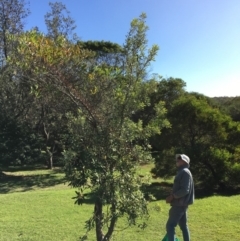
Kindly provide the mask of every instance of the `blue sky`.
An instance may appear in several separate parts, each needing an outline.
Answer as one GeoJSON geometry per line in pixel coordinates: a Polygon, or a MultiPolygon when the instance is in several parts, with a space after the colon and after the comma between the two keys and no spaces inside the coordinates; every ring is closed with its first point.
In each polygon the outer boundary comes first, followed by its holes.
{"type": "MultiPolygon", "coordinates": [[[[147,15],[147,24],[149,27],[148,35],[149,45],[156,44],[160,47],[156,60],[152,66],[152,73],[157,73],[165,78],[169,77],[182,78],[187,84],[186,90],[198,92],[211,97],[216,96],[240,96],[240,0],[62,0],[69,11],[77,26],[75,31],[82,40],[101,40],[110,41],[123,44],[132,19],[137,17],[144,11],[147,15]]],[[[30,0],[30,6],[31,14],[26,20],[26,30],[38,25],[40,31],[45,32],[46,28],[44,21],[44,16],[50,9],[49,4],[49,0],[30,0]]]]}

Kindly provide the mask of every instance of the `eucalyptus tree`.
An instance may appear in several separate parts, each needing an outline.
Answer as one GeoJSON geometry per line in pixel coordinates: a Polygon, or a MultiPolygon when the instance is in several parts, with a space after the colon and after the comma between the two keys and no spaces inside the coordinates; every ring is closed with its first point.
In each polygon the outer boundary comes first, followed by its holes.
{"type": "Polygon", "coordinates": [[[28,8],[28,4],[23,0],[0,0],[0,74],[0,108],[1,116],[0,120],[1,132],[1,139],[0,143],[1,149],[1,163],[8,164],[11,162],[16,164],[17,159],[24,163],[27,158],[25,155],[28,144],[27,139],[30,143],[29,130],[27,126],[23,124],[24,117],[29,109],[30,108],[31,100],[26,91],[26,87],[14,79],[13,76],[14,70],[11,65],[8,65],[6,61],[9,56],[17,49],[17,39],[10,37],[14,35],[16,36],[23,32],[26,17],[28,16],[30,12],[28,8]],[[19,134],[20,132],[23,134],[22,139],[19,134]],[[20,129],[25,131],[20,131],[20,129]]]}
{"type": "Polygon", "coordinates": [[[54,165],[59,164],[59,163],[63,157],[61,153],[63,149],[64,142],[62,136],[67,133],[67,127],[66,125],[67,121],[65,115],[70,109],[67,99],[63,102],[64,98],[63,94],[57,91],[51,86],[44,88],[40,85],[31,86],[30,94],[35,99],[33,100],[35,108],[30,109],[27,118],[28,123],[30,123],[34,131],[37,135],[41,136],[42,140],[41,151],[41,159],[45,165],[46,164],[49,169],[53,169],[54,165]],[[60,98],[63,101],[59,101],[60,98]]]}
{"type": "Polygon", "coordinates": [[[22,32],[24,27],[24,20],[29,14],[30,13],[26,3],[25,0],[0,0],[0,42],[1,66],[3,66],[8,55],[12,48],[14,43],[10,41],[9,40],[7,36],[9,35],[7,34],[18,34],[22,32]]]}
{"type": "Polygon", "coordinates": [[[1,60],[0,79],[0,98],[1,112],[4,112],[7,117],[7,113],[8,113],[16,118],[21,115],[21,113],[25,111],[25,107],[26,101],[23,105],[24,94],[22,91],[22,86],[20,86],[18,82],[13,81],[12,77],[13,75],[14,69],[11,68],[11,66],[6,66],[6,60],[14,50],[17,43],[16,38],[12,38],[9,36],[13,35],[17,36],[18,34],[22,33],[24,25],[24,19],[28,16],[29,12],[27,5],[24,0],[0,0],[0,56],[1,60]]]}
{"type": "MultiPolygon", "coordinates": [[[[61,129],[65,133],[64,115],[67,108],[67,103],[63,104],[59,102],[60,95],[50,87],[49,88],[41,89],[41,95],[36,99],[35,103],[36,105],[35,114],[38,118],[36,127],[39,134],[41,134],[45,141],[44,147],[42,151],[46,156],[47,160],[46,161],[48,168],[52,169],[54,165],[54,160],[56,155],[61,157],[60,153],[63,144],[60,132],[61,129]],[[62,107],[58,107],[61,105],[62,104],[62,107]]],[[[72,32],[75,28],[74,20],[71,18],[70,13],[62,2],[48,2],[51,10],[44,15],[45,23],[47,27],[47,38],[53,40],[57,46],[58,44],[58,38],[64,38],[68,41],[72,41],[72,32]]],[[[31,87],[37,94],[39,91],[39,85],[35,85],[31,87]]],[[[37,34],[41,35],[38,29],[37,31],[32,31],[37,34]]],[[[42,78],[46,78],[46,76],[42,75],[42,78]]]]}
{"type": "Polygon", "coordinates": [[[70,15],[70,13],[62,2],[49,2],[49,5],[51,9],[51,11],[46,13],[44,17],[45,17],[45,22],[48,31],[47,34],[49,37],[55,40],[60,36],[62,36],[67,39],[70,40],[72,39],[73,30],[76,28],[75,23],[75,22],[70,15]]]}
{"type": "MultiPolygon", "coordinates": [[[[9,61],[16,64],[25,74],[30,68],[34,75],[30,81],[37,83],[39,87],[38,92],[41,96],[41,88],[49,88],[53,91],[64,93],[65,97],[57,100],[62,101],[69,100],[74,111],[69,111],[66,115],[68,119],[68,129],[71,136],[64,152],[65,160],[65,171],[67,179],[72,187],[79,188],[76,198],[76,203],[83,203],[86,197],[85,188],[90,188],[93,194],[94,202],[93,216],[86,222],[88,232],[95,227],[96,241],[105,241],[110,240],[115,229],[117,221],[122,217],[126,217],[130,226],[138,223],[137,218],[148,216],[147,202],[141,190],[141,180],[136,174],[136,169],[141,163],[152,160],[151,148],[148,142],[149,137],[156,133],[160,133],[160,129],[168,125],[165,115],[165,109],[162,102],[156,103],[154,108],[156,112],[155,117],[145,126],[140,118],[136,123],[131,119],[134,112],[150,104],[150,100],[142,83],[147,75],[148,68],[158,51],[158,46],[154,45],[148,50],[146,35],[148,28],[145,23],[147,15],[143,14],[138,18],[133,20],[124,45],[121,60],[115,65],[98,65],[95,57],[95,53],[70,42],[61,37],[56,41],[39,34],[32,32],[22,36],[18,55],[12,57],[9,61]],[[25,59],[25,65],[21,64],[22,60],[19,56],[25,59]],[[141,139],[141,145],[137,141],[141,139]]],[[[86,239],[87,232],[82,238],[86,239]]]]}

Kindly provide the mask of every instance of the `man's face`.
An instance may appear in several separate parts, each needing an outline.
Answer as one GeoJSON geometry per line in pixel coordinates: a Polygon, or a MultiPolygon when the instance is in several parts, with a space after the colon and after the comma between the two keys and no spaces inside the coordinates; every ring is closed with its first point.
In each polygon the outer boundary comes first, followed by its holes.
{"type": "Polygon", "coordinates": [[[180,158],[182,157],[178,157],[176,160],[176,166],[179,167],[184,164],[184,161],[180,158]]]}

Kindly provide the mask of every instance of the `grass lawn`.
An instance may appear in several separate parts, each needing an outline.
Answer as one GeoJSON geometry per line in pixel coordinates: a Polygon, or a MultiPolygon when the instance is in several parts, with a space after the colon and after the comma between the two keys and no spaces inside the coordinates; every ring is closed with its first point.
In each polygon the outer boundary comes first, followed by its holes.
{"type": "MultiPolygon", "coordinates": [[[[81,235],[85,233],[84,229],[85,221],[89,218],[93,211],[93,205],[90,203],[80,206],[74,205],[74,200],[70,199],[75,195],[74,190],[64,184],[64,175],[58,170],[43,170],[30,170],[18,171],[10,170],[0,181],[0,241],[16,241],[20,240],[29,241],[77,241],[81,235]]],[[[240,241],[240,195],[224,196],[213,195],[203,198],[197,198],[194,204],[189,209],[189,225],[192,237],[191,241],[226,241],[233,240],[240,241]]],[[[148,222],[148,226],[145,230],[141,230],[136,227],[125,229],[126,225],[125,220],[121,220],[118,225],[114,234],[113,240],[118,241],[122,240],[127,241],[159,241],[165,235],[165,225],[167,218],[169,207],[165,202],[163,198],[167,189],[169,186],[167,182],[161,182],[165,185],[160,185],[161,180],[157,178],[150,189],[159,199],[149,204],[150,216],[148,222]]],[[[147,175],[150,166],[144,166],[141,171],[141,175],[147,175]]],[[[88,240],[94,241],[95,233],[91,232],[88,240]]],[[[177,228],[177,235],[182,240],[179,228],[177,228]]]]}

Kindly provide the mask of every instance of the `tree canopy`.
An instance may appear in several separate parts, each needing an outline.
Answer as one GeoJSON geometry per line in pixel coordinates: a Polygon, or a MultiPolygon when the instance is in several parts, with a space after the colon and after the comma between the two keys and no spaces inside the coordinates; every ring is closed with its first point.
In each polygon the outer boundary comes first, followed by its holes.
{"type": "MultiPolygon", "coordinates": [[[[199,98],[192,94],[185,94],[174,101],[173,108],[169,111],[167,116],[171,124],[171,128],[163,130],[162,135],[157,137],[160,148],[160,153],[156,159],[156,168],[152,171],[156,174],[162,176],[170,175],[171,172],[166,172],[167,168],[174,170],[172,165],[173,159],[175,153],[187,153],[191,158],[192,171],[197,182],[201,182],[205,185],[213,186],[218,184],[221,188],[231,180],[231,175],[229,171],[231,168],[231,164],[236,163],[233,159],[237,149],[235,150],[228,145],[229,139],[233,133],[239,133],[239,125],[232,121],[231,117],[223,113],[218,109],[211,106],[205,98],[199,98]]],[[[239,142],[234,146],[239,145],[239,142]]]]}

